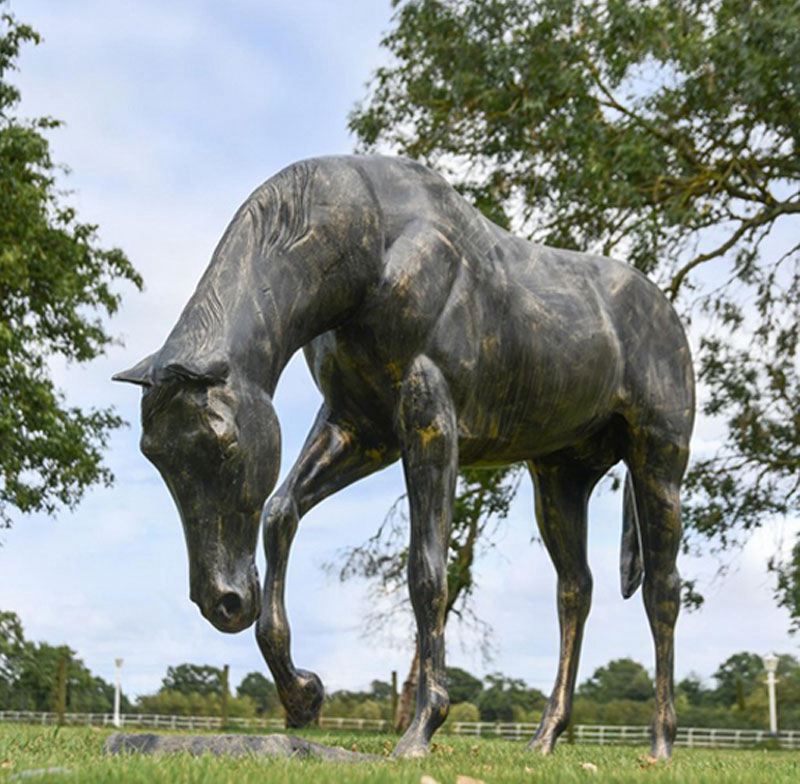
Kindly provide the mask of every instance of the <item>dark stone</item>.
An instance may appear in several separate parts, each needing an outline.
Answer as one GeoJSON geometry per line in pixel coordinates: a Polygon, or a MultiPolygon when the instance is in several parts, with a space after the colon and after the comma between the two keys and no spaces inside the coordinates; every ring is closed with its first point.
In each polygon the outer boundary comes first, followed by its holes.
{"type": "Polygon", "coordinates": [[[364,762],[382,760],[380,756],[352,752],[339,747],[330,747],[294,736],[281,734],[259,735],[224,734],[202,735],[162,735],[151,733],[113,733],[106,741],[105,752],[109,754],[132,753],[154,755],[177,753],[188,753],[195,757],[206,753],[216,756],[262,756],[307,758],[312,757],[338,762],[364,762]]]}
{"type": "Polygon", "coordinates": [[[548,754],[569,721],[583,629],[591,598],[592,581],[586,557],[587,504],[594,485],[618,461],[627,466],[620,565],[622,592],[628,598],[641,584],[657,653],[653,755],[668,757],[674,737],[673,640],[681,593],[676,561],[681,539],[680,492],[694,419],[694,378],[689,347],[678,317],[657,285],[622,261],[532,244],[491,223],[437,174],[412,161],[397,158],[344,156],[299,161],[271,178],[246,200],[225,232],[199,285],[161,349],[114,378],[143,386],[141,449],[162,474],[180,511],[189,553],[191,599],[219,630],[236,633],[257,621],[256,635],[292,727],[308,725],[320,714],[324,691],[318,676],[293,664],[284,596],[289,553],[300,519],[324,498],[402,458],[410,507],[409,588],[417,623],[420,663],[416,716],[394,752],[402,756],[422,755],[447,714],[442,608],[446,602],[447,549],[458,467],[527,463],[536,490],[536,520],[557,572],[561,654],[556,683],[532,746],[548,754]],[[324,401],[299,457],[281,487],[268,499],[279,474],[280,428],[271,402],[282,369],[301,348],[324,401]],[[261,523],[268,570],[261,594],[254,561],[261,523]]]}

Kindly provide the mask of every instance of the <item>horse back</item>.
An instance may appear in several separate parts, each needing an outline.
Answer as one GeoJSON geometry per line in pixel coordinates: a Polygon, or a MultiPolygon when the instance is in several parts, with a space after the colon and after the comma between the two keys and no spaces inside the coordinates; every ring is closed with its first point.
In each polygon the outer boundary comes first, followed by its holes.
{"type": "Polygon", "coordinates": [[[490,462],[528,458],[569,445],[603,426],[615,414],[641,419],[678,411],[678,419],[694,408],[691,365],[684,333],[669,303],[658,288],[624,262],[540,246],[514,236],[488,221],[439,176],[415,162],[385,158],[339,158],[332,164],[358,170],[377,212],[384,250],[381,274],[356,319],[317,341],[308,356],[328,399],[385,417],[393,403],[393,391],[413,357],[423,352],[434,360],[447,378],[458,413],[461,449],[466,462],[490,462]],[[326,362],[330,372],[319,372],[326,362]]]}

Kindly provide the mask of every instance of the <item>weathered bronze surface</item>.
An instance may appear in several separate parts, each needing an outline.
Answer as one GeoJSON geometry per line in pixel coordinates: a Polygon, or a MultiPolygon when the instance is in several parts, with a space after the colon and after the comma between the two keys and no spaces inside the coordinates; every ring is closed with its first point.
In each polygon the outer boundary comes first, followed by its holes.
{"type": "Polygon", "coordinates": [[[444,668],[443,611],[446,599],[446,554],[457,467],[526,461],[534,483],[538,525],[557,572],[561,651],[555,687],[531,747],[549,753],[568,721],[592,582],[586,558],[586,504],[596,481],[621,459],[628,467],[621,561],[622,589],[627,598],[641,583],[656,650],[656,700],[652,752],[668,757],[676,728],[673,701],[673,630],[680,604],[676,561],[681,533],[679,490],[687,460],[694,413],[694,387],[690,352],[679,320],[658,288],[630,266],[614,260],[531,244],[492,224],[457,194],[440,176],[409,160],[378,157],[330,157],[296,163],[268,180],[246,200],[227,229],[195,293],[161,349],[115,379],[143,386],[141,448],[166,481],[180,512],[189,551],[191,598],[218,629],[235,633],[257,621],[256,638],[273,675],[291,727],[305,725],[318,715],[324,694],[319,678],[293,664],[284,598],[288,554],[300,518],[325,497],[402,458],[410,506],[409,586],[422,650],[416,716],[394,753],[421,755],[449,710],[444,668]],[[300,347],[325,400],[300,455],[283,484],[265,504],[279,473],[280,431],[271,400],[283,367],[300,347]],[[260,602],[254,558],[260,519],[268,569],[260,602]]]}

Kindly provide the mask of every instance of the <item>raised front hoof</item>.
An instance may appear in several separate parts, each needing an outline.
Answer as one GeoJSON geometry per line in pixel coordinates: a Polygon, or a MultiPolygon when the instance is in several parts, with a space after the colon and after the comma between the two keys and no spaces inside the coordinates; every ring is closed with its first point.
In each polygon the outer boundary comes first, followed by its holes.
{"type": "Polygon", "coordinates": [[[324,687],[318,676],[312,672],[298,669],[297,675],[290,692],[284,701],[284,707],[287,715],[286,722],[288,728],[302,728],[317,723],[321,710],[324,698],[324,687]]]}

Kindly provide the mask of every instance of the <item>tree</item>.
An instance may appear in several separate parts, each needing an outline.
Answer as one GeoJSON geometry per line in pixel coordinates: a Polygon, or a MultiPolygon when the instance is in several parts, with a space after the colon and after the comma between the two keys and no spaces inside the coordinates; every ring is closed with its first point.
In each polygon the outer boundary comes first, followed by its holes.
{"type": "MultiPolygon", "coordinates": [[[[478,551],[491,547],[491,534],[498,522],[506,517],[519,482],[519,466],[489,469],[465,469],[460,472],[454,504],[448,559],[447,585],[448,595],[445,611],[445,625],[452,613],[460,620],[477,620],[471,611],[469,600],[475,588],[472,569],[478,551]]],[[[344,550],[340,557],[339,579],[343,581],[357,577],[370,579],[375,610],[367,616],[367,629],[373,632],[381,631],[388,622],[394,620],[398,612],[407,612],[410,605],[406,579],[408,551],[407,540],[408,521],[400,498],[393,506],[375,535],[362,545],[344,550]],[[384,601],[387,597],[390,601],[388,608],[384,601]]],[[[395,723],[397,730],[404,730],[410,722],[419,664],[418,652],[416,643],[408,675],[402,686],[395,723]]],[[[329,563],[326,568],[331,571],[336,568],[329,563]]]]}
{"type": "Polygon", "coordinates": [[[241,698],[248,697],[253,701],[258,715],[270,715],[280,710],[280,702],[275,684],[259,672],[251,672],[244,677],[237,689],[237,696],[241,698]]]}
{"type": "Polygon", "coordinates": [[[534,709],[542,709],[546,703],[546,696],[536,689],[529,689],[521,679],[508,678],[500,673],[494,673],[486,676],[486,688],[481,692],[477,703],[482,721],[506,722],[513,721],[518,721],[527,713],[534,709]]]}
{"type": "MultiPolygon", "coordinates": [[[[137,703],[140,712],[149,714],[170,715],[201,716],[220,716],[222,708],[221,695],[217,693],[209,693],[203,694],[195,692],[187,693],[171,690],[162,690],[152,695],[144,695],[138,698],[137,703]]],[[[228,716],[233,717],[252,717],[257,714],[256,705],[248,695],[228,699],[228,716]]]]}
{"type": "Polygon", "coordinates": [[[327,694],[323,710],[325,715],[370,719],[392,719],[391,712],[391,685],[379,680],[372,680],[369,691],[358,691],[340,690],[327,694]]]}
{"type": "Polygon", "coordinates": [[[606,703],[617,700],[628,700],[642,702],[651,699],[654,693],[653,683],[646,669],[640,664],[628,658],[624,658],[611,661],[606,665],[596,669],[592,677],[579,686],[578,696],[600,703],[606,703]]]}
{"type": "MultiPolygon", "coordinates": [[[[800,290],[800,245],[797,240],[800,205],[800,70],[800,6],[791,0],[535,0],[393,0],[397,10],[383,45],[393,58],[375,73],[367,100],[350,115],[350,127],[364,150],[379,148],[399,152],[438,168],[490,218],[539,242],[621,256],[661,283],[687,321],[699,322],[700,344],[697,360],[705,413],[719,419],[727,435],[719,451],[696,459],[686,481],[686,548],[725,548],[743,541],[764,521],[800,511],[800,439],[798,357],[800,290]]],[[[780,597],[797,619],[797,552],[792,562],[773,559],[780,597]]],[[[684,600],[699,601],[689,582],[684,600]]]]}
{"type": "MultiPolygon", "coordinates": [[[[11,710],[52,711],[56,699],[56,674],[61,660],[66,656],[66,709],[72,712],[109,712],[113,709],[114,686],[92,673],[70,648],[64,645],[54,646],[44,642],[36,643],[26,640],[21,622],[16,613],[0,611],[0,709],[11,710]]],[[[123,692],[121,696],[122,711],[129,711],[132,706],[123,692]]]]}
{"type": "Polygon", "coordinates": [[[700,677],[696,674],[692,673],[680,681],[676,686],[676,693],[685,697],[687,703],[692,706],[700,706],[709,703],[710,699],[711,691],[705,687],[700,677]]]}
{"type": "Polygon", "coordinates": [[[481,680],[461,668],[453,667],[447,667],[446,670],[448,692],[451,704],[466,702],[471,703],[477,703],[483,688],[481,680]]]}
{"type": "Polygon", "coordinates": [[[447,723],[445,727],[460,722],[480,722],[480,712],[478,708],[475,704],[468,702],[456,702],[451,707],[447,717],[447,723]]]}
{"type": "Polygon", "coordinates": [[[98,482],[111,483],[113,474],[101,463],[109,432],[123,422],[111,409],[83,409],[68,406],[49,375],[48,362],[53,356],[84,363],[101,355],[112,340],[106,332],[102,317],[112,315],[118,308],[121,296],[112,288],[116,281],[126,281],[141,289],[141,279],[120,249],[101,249],[94,225],[78,222],[75,210],[64,202],[45,134],[61,125],[49,116],[25,121],[12,116],[21,94],[8,80],[23,43],[39,43],[40,37],[32,28],[17,21],[7,10],[6,0],[0,0],[0,525],[11,525],[11,508],[24,513],[42,511],[52,514],[59,506],[75,507],[88,487],[98,482]]]}
{"type": "Polygon", "coordinates": [[[372,698],[377,701],[390,701],[392,696],[392,686],[390,683],[376,679],[371,682],[370,686],[372,698]]]}
{"type": "Polygon", "coordinates": [[[771,557],[768,564],[771,571],[775,572],[777,577],[777,592],[779,600],[779,605],[783,606],[789,613],[792,620],[791,631],[796,632],[800,629],[800,538],[795,543],[787,557],[782,559],[779,553],[771,557]]]}
{"type": "Polygon", "coordinates": [[[22,624],[16,613],[5,611],[0,611],[0,705],[8,705],[14,688],[18,680],[25,650],[25,642],[22,624]]]}
{"type": "Polygon", "coordinates": [[[166,676],[162,680],[161,691],[171,691],[184,694],[221,695],[222,685],[222,669],[208,665],[198,665],[185,663],[172,667],[168,667],[166,676]]]}
{"type": "Polygon", "coordinates": [[[747,652],[743,652],[732,655],[721,664],[713,676],[717,684],[715,691],[715,700],[728,707],[736,705],[743,709],[746,697],[754,691],[760,681],[764,681],[765,671],[763,661],[759,655],[747,652]]]}

